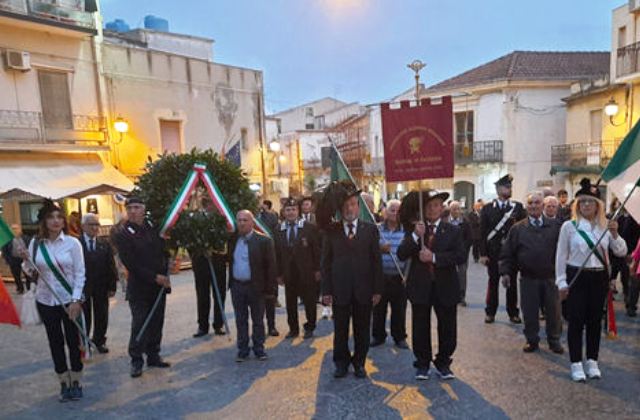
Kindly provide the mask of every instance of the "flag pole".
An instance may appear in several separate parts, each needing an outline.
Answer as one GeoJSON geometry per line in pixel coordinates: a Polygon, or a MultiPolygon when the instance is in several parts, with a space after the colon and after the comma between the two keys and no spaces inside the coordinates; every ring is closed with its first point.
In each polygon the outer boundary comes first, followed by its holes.
{"type": "MultiPolygon", "coordinates": [[[[337,147],[331,136],[327,134],[327,137],[332,147],[345,170],[350,180],[353,184],[357,186],[357,185],[341,155],[337,148],[337,147]]],[[[402,279],[403,283],[407,281],[404,274],[400,267],[399,263],[396,256],[390,250],[389,254],[391,257],[398,272],[402,279]]],[[[382,231],[381,227],[375,223],[375,218],[373,214],[366,204],[365,208],[369,216],[374,222],[374,223],[378,229],[380,234],[385,241],[388,242],[382,231]]]]}
{"type": "MultiPolygon", "coordinates": [[[[598,239],[578,270],[571,280],[568,284],[568,288],[570,289],[584,269],[588,261],[594,253],[595,250],[602,240],[608,231],[608,229],[604,229],[603,232],[598,239]]],[[[616,210],[612,216],[611,221],[615,221],[619,217],[620,213],[630,198],[637,187],[640,180],[639,178],[625,198],[620,207],[616,210]]]]}

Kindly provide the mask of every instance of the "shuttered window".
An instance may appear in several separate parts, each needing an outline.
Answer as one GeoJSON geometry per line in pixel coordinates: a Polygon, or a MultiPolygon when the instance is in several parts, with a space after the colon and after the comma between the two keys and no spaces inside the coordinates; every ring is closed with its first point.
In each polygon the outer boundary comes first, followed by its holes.
{"type": "Polygon", "coordinates": [[[68,79],[67,73],[54,71],[38,70],[38,76],[41,100],[42,112],[45,128],[62,129],[73,129],[73,124],[68,79]]]}

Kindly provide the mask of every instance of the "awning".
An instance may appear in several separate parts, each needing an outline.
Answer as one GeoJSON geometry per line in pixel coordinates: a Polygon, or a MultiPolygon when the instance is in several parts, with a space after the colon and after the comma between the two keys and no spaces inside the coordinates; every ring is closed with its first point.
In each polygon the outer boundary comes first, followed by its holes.
{"type": "Polygon", "coordinates": [[[19,153],[8,152],[0,154],[0,198],[9,198],[13,196],[23,195],[59,199],[68,197],[81,198],[89,195],[131,191],[135,185],[128,178],[112,166],[105,162],[95,153],[19,153]]]}

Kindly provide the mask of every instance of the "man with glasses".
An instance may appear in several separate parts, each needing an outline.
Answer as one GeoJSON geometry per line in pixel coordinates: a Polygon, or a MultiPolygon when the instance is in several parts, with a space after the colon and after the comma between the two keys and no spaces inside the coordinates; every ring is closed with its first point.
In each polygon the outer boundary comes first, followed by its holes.
{"type": "Polygon", "coordinates": [[[98,237],[100,225],[98,216],[92,213],[87,213],[82,216],[82,229],[83,233],[80,237],[84,255],[86,279],[84,287],[85,299],[83,305],[86,320],[87,336],[91,332],[92,318],[94,326],[92,340],[100,353],[109,353],[106,344],[106,334],[108,322],[109,298],[115,295],[118,276],[113,257],[111,246],[102,238],[98,237]]]}

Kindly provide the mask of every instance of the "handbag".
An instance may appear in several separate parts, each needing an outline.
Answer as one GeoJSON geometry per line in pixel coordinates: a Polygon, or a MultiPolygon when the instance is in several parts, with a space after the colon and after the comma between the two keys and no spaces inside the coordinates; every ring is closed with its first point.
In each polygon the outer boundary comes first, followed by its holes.
{"type": "Polygon", "coordinates": [[[22,302],[20,314],[20,318],[23,325],[38,325],[42,322],[38,311],[36,306],[36,302],[35,287],[30,287],[32,288],[22,295],[22,302]]]}

